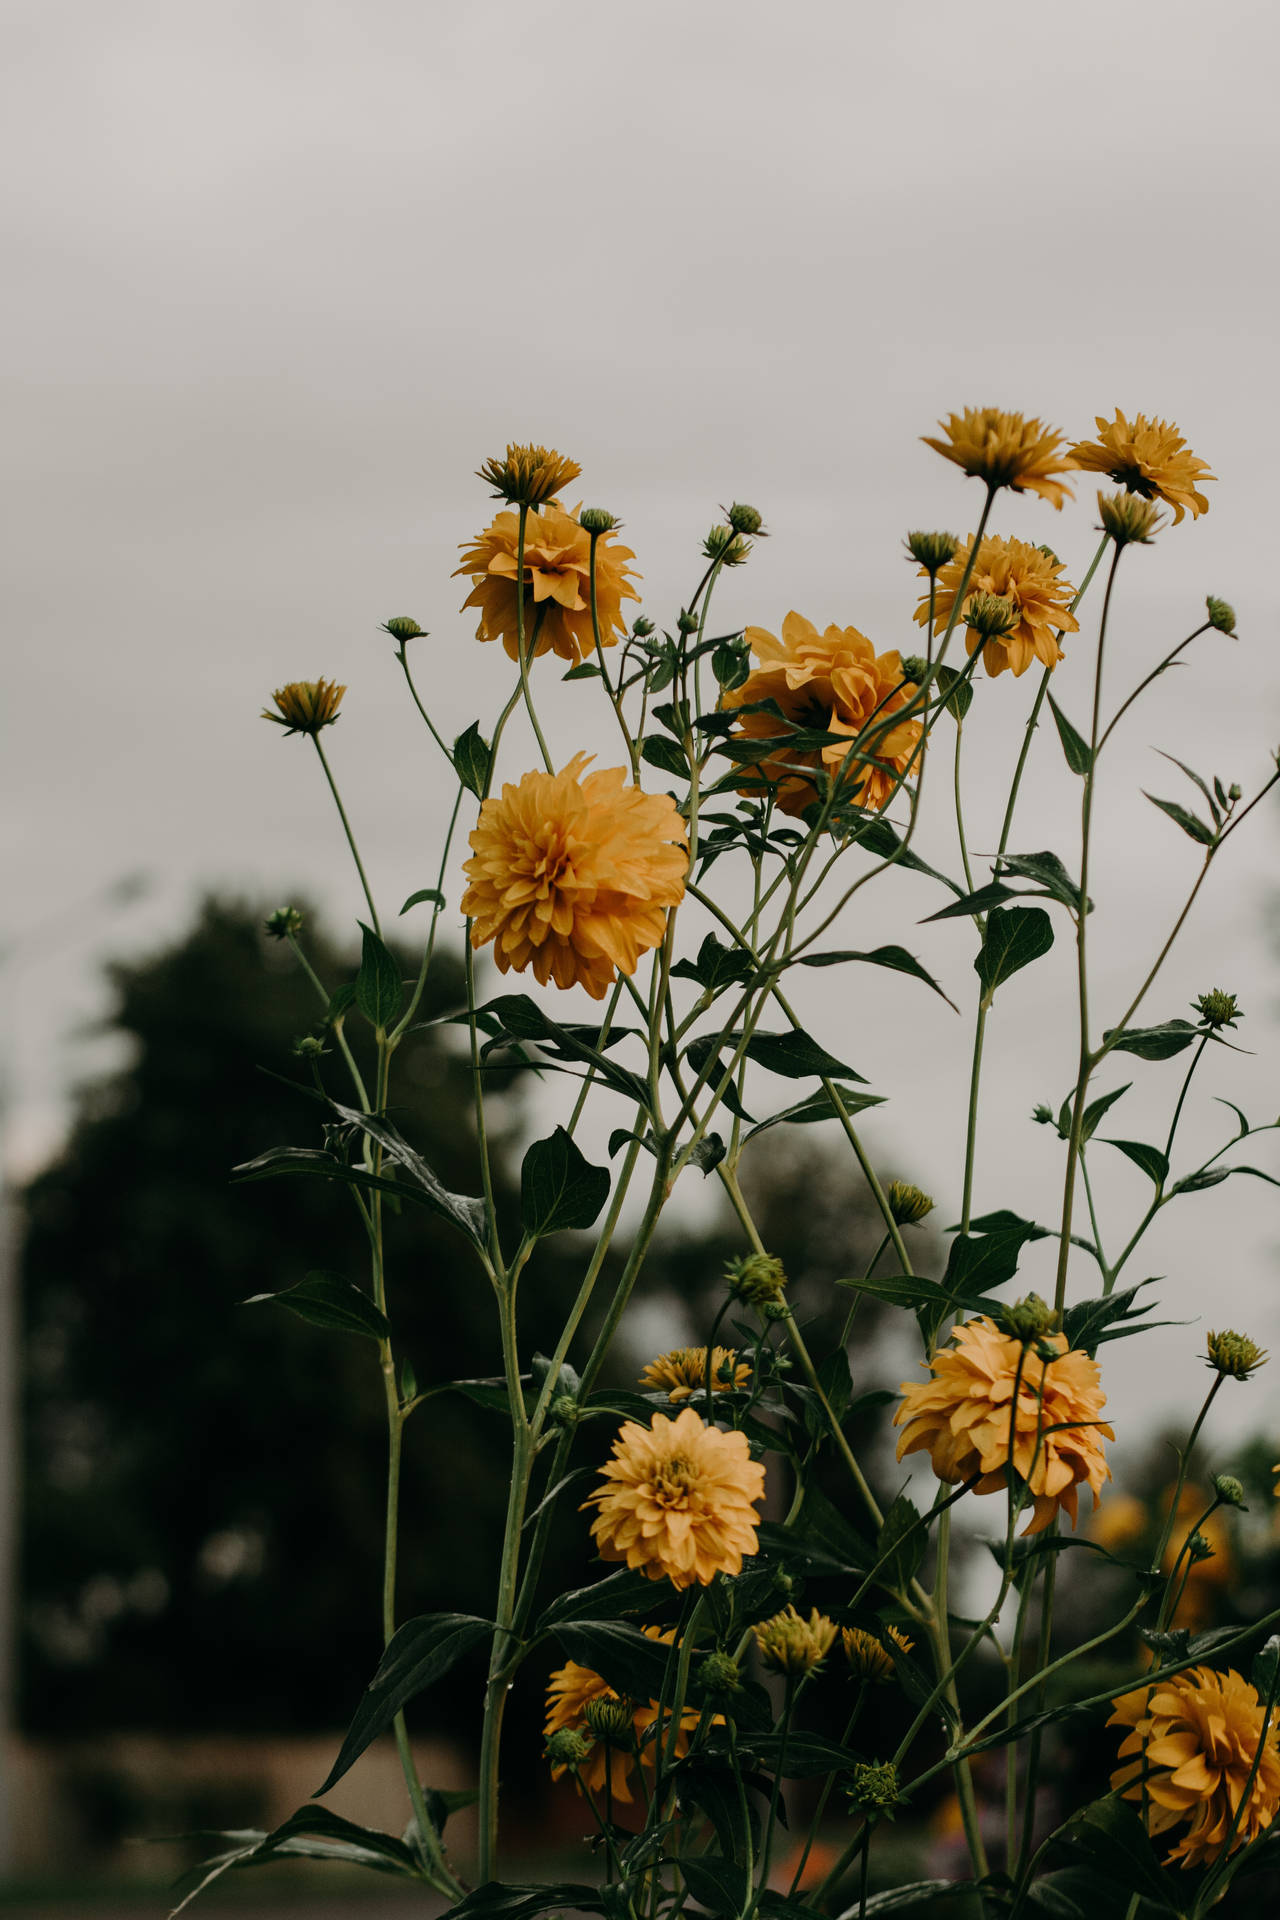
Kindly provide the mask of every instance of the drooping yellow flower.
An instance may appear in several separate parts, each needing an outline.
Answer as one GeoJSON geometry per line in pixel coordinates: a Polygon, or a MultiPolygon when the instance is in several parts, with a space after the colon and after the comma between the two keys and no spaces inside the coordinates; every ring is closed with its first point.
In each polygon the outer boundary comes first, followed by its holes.
{"type": "Polygon", "coordinates": [[[687,868],[686,827],[669,795],[649,795],[629,784],[623,768],[584,772],[590,756],[578,754],[556,775],[534,770],[483,803],[470,843],[474,856],[463,867],[471,882],[462,900],[462,911],[472,918],[471,942],[477,949],[492,941],[499,971],[532,969],[540,984],[583,985],[593,998],[602,998],[618,972],[633,974],[641,954],[662,943],[668,910],[682,899],[687,868]]]}
{"type": "Polygon", "coordinates": [[[1059,452],[1065,436],[1036,419],[994,408],[967,408],[938,423],[947,439],[923,436],[924,443],[960,466],[967,475],[981,478],[992,488],[1007,487],[1014,491],[1034,491],[1059,510],[1072,491],[1055,476],[1073,470],[1074,458],[1059,452]]]}
{"type": "Polygon", "coordinates": [[[990,1493],[1007,1487],[1011,1430],[1013,1467],[1032,1497],[1032,1512],[1025,1534],[1043,1531],[1061,1509],[1076,1523],[1079,1484],[1087,1484],[1097,1500],[1104,1482],[1111,1477],[1100,1442],[1114,1439],[1112,1428],[1097,1419],[1105,1403],[1097,1363],[1081,1350],[1070,1350],[1062,1333],[1045,1336],[1060,1356],[1047,1363],[1017,1339],[1004,1335],[988,1316],[979,1316],[955,1328],[950,1343],[933,1357],[928,1381],[902,1385],[903,1401],[893,1420],[904,1427],[897,1458],[926,1448],[938,1478],[955,1484],[977,1476],[976,1492],[990,1493]]]}
{"type": "Polygon", "coordinates": [[[656,1413],[648,1430],[633,1422],[625,1423],[613,1445],[613,1457],[602,1469],[606,1481],[582,1504],[599,1509],[590,1529],[602,1558],[642,1570],[652,1579],[669,1578],[677,1588],[709,1583],[719,1571],[737,1576],[744,1556],[756,1554],[758,1517],[753,1505],[764,1498],[765,1467],[751,1460],[746,1435],[706,1425],[694,1409],[686,1406],[673,1420],[656,1413]]]}
{"type": "MultiPolygon", "coordinates": [[[[704,1345],[670,1350],[648,1364],[640,1377],[640,1384],[654,1390],[667,1390],[669,1400],[674,1403],[688,1400],[695,1391],[705,1392],[707,1350],[704,1345]]],[[[751,1368],[747,1363],[738,1361],[736,1350],[715,1346],[712,1355],[712,1391],[745,1389],[750,1386],[751,1368]]]]}
{"type": "Polygon", "coordinates": [[[347,689],[345,685],[321,679],[315,682],[294,682],[276,690],[271,696],[278,710],[274,712],[264,708],[260,716],[284,727],[288,733],[298,732],[314,735],[337,720],[339,707],[347,689]]]}
{"type": "MultiPolygon", "coordinates": [[[[614,1741],[597,1738],[578,1771],[582,1783],[594,1799],[603,1793],[608,1776],[611,1798],[617,1803],[628,1804],[633,1800],[632,1785],[637,1764],[653,1774],[656,1763],[656,1743],[650,1735],[659,1717],[659,1703],[652,1699],[645,1703],[625,1701],[597,1672],[571,1660],[549,1677],[544,1735],[548,1738],[564,1727],[576,1732],[589,1732],[587,1709],[597,1702],[616,1702],[629,1712],[629,1739],[614,1741]]],[[[701,1716],[697,1708],[683,1710],[675,1748],[677,1757],[684,1755],[701,1716]]],[[[642,1629],[648,1637],[668,1646],[674,1642],[675,1630],[648,1626],[642,1629]]],[[[567,1769],[561,1763],[552,1766],[552,1777],[559,1780],[567,1769]]],[[[669,1710],[664,1719],[664,1735],[670,1724],[669,1710]]],[[[722,1724],[723,1716],[716,1716],[715,1724],[722,1724]]]]}
{"type": "MultiPolygon", "coordinates": [[[[1077,632],[1079,624],[1069,610],[1076,589],[1063,576],[1063,565],[1041,548],[1018,538],[988,535],[980,543],[965,592],[965,607],[976,594],[984,593],[1012,600],[1019,611],[1019,620],[1007,633],[982,641],[972,629],[966,633],[966,650],[971,656],[982,644],[983,666],[992,677],[1008,669],[1018,677],[1037,659],[1052,669],[1063,657],[1054,632],[1077,632]]],[[[971,535],[939,572],[934,607],[934,631],[941,634],[948,625],[973,544],[971,535]]],[[[930,605],[927,595],[919,604],[914,615],[917,624],[928,625],[930,605]]]]}
{"type": "Polygon", "coordinates": [[[1098,441],[1083,441],[1070,448],[1070,458],[1079,469],[1104,473],[1129,490],[1150,499],[1158,498],[1172,507],[1176,525],[1188,510],[1194,518],[1207,511],[1210,503],[1198,489],[1200,481],[1215,479],[1206,462],[1194,455],[1174,423],[1137,414],[1131,423],[1117,408],[1113,422],[1097,415],[1098,441]]]}
{"type": "Polygon", "coordinates": [[[554,450],[535,444],[508,443],[505,458],[489,457],[477,472],[477,476],[491,485],[498,497],[536,508],[553,497],[580,475],[581,469],[578,463],[554,450]]]}
{"type": "Polygon", "coordinates": [[[1274,1712],[1263,1745],[1264,1709],[1255,1688],[1233,1669],[1223,1673],[1198,1665],[1120,1697],[1108,1724],[1130,1728],[1118,1751],[1123,1764],[1112,1774],[1112,1787],[1145,1807],[1148,1830],[1157,1836],[1186,1821],[1187,1831],[1166,1857],[1188,1868],[1211,1864],[1223,1853],[1261,1743],[1261,1759],[1249,1788],[1230,1851],[1249,1843],[1270,1826],[1280,1805],[1280,1741],[1274,1712]]]}
{"type": "MultiPolygon", "coordinates": [[[[594,654],[590,598],[591,536],[575,515],[552,501],[527,517],[523,560],[525,645],[531,658],[552,651],[573,664],[594,654]]],[[[513,661],[519,657],[517,573],[519,517],[515,511],[500,512],[489,526],[465,551],[456,575],[470,575],[475,582],[462,607],[481,611],[475,637],[485,642],[500,638],[513,661]]],[[[626,627],[620,608],[623,599],[638,600],[627,565],[636,555],[606,532],[596,538],[597,611],[603,645],[613,646],[626,627]]]]}
{"type": "MultiPolygon", "coordinates": [[[[850,1667],[857,1679],[875,1684],[890,1681],[894,1671],[894,1655],[881,1639],[864,1629],[846,1627],[841,1629],[843,1648],[850,1667]]],[[[895,1626],[889,1625],[884,1636],[898,1652],[909,1654],[915,1643],[895,1626]]]]}
{"type": "MultiPolygon", "coordinates": [[[[922,729],[918,719],[881,726],[910,701],[917,688],[903,679],[901,657],[896,650],[877,655],[872,642],[853,627],[828,626],[821,635],[811,621],[792,610],[784,617],[781,640],[760,627],[747,627],[745,638],[760,662],[740,688],[722,693],[721,706],[732,711],[770,699],[793,724],[841,735],[840,741],[815,750],[790,750],[784,743],[775,755],[751,766],[751,776],[776,784],[778,804],[784,812],[797,816],[820,796],[807,771],[823,768],[835,779],[848,758],[840,790],[841,801],[879,810],[894,795],[897,775],[907,769],[922,729]],[[850,757],[848,744],[869,727],[870,758],[850,757]]],[[[780,722],[774,714],[742,713],[736,730],[747,740],[780,736],[780,722]]]]}
{"type": "Polygon", "coordinates": [[[764,1666],[768,1670],[794,1678],[810,1673],[820,1666],[835,1640],[837,1632],[836,1624],[813,1607],[808,1621],[789,1604],[783,1611],[753,1626],[752,1631],[764,1666]]]}

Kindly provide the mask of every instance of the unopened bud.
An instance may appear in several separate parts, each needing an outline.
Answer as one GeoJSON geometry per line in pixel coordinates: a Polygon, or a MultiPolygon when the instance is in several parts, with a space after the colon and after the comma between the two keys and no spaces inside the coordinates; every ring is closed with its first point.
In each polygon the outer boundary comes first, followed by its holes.
{"type": "Polygon", "coordinates": [[[916,655],[901,657],[901,671],[904,680],[919,686],[925,681],[929,672],[929,663],[925,657],[916,655]]]}
{"type": "Polygon", "coordinates": [[[1221,1504],[1247,1511],[1243,1485],[1237,1477],[1226,1474],[1214,1475],[1213,1484],[1214,1491],[1221,1504]]]}
{"type": "Polygon", "coordinates": [[[1206,609],[1209,623],[1212,628],[1233,636],[1236,628],[1236,615],[1231,605],[1224,600],[1213,596],[1206,596],[1206,609]]]}
{"type": "Polygon", "coordinates": [[[1034,1122],[1041,1125],[1052,1124],[1054,1120],[1053,1110],[1042,1102],[1034,1108],[1032,1116],[1034,1122]]]}
{"type": "Polygon", "coordinates": [[[1010,597],[986,592],[974,593],[967,603],[963,615],[964,623],[982,639],[997,638],[1011,631],[1021,618],[1019,608],[1010,597]]]}
{"type": "Polygon", "coordinates": [[[738,535],[728,525],[718,525],[711,528],[703,543],[703,554],[708,559],[729,567],[744,564],[751,551],[751,542],[738,535]]]}
{"type": "Polygon", "coordinates": [[[411,638],[423,635],[424,631],[416,620],[408,616],[395,616],[383,623],[383,630],[402,644],[411,638]]]}
{"type": "Polygon", "coordinates": [[[616,1697],[603,1696],[589,1701],[583,1710],[583,1718],[589,1731],[604,1744],[620,1749],[632,1749],[635,1743],[634,1708],[630,1701],[616,1697]]]}
{"type": "Polygon", "coordinates": [[[589,1756],[593,1742],[585,1734],[572,1728],[562,1727],[550,1734],[546,1742],[546,1755],[555,1767],[577,1767],[589,1756]]]}
{"type": "Polygon", "coordinates": [[[1251,1338],[1229,1329],[1207,1334],[1206,1363],[1221,1375],[1243,1381],[1266,1362],[1268,1355],[1251,1338]]]}
{"type": "Polygon", "coordinates": [[[892,1217],[896,1225],[918,1225],[934,1208],[936,1202],[919,1188],[905,1181],[895,1180],[888,1187],[886,1196],[892,1217]]]}
{"type": "Polygon", "coordinates": [[[578,517],[580,526],[594,537],[615,530],[620,524],[616,516],[604,508],[583,508],[578,517]]]}
{"type": "Polygon", "coordinates": [[[1102,530],[1110,536],[1117,548],[1133,543],[1150,544],[1155,534],[1163,523],[1156,502],[1138,494],[1123,491],[1110,495],[1099,492],[1097,497],[1102,530]]]}
{"type": "Polygon", "coordinates": [[[736,1660],[728,1653],[717,1650],[708,1654],[698,1667],[696,1677],[704,1693],[715,1698],[727,1698],[739,1691],[741,1682],[740,1669],[736,1660]]]}
{"type": "Polygon", "coordinates": [[[549,1412],[552,1423],[562,1428],[573,1427],[579,1419],[581,1410],[576,1399],[571,1394],[559,1394],[551,1401],[549,1412]]]}
{"type": "Polygon", "coordinates": [[[1186,1548],[1189,1561],[1194,1564],[1202,1562],[1214,1556],[1214,1548],[1206,1537],[1201,1533],[1197,1531],[1190,1536],[1186,1544],[1186,1548]]]}
{"type": "Polygon", "coordinates": [[[653,634],[655,630],[654,622],[647,617],[642,615],[634,621],[632,630],[634,635],[639,638],[645,638],[653,634]]]}
{"type": "Polygon", "coordinates": [[[960,544],[958,537],[948,532],[938,531],[910,531],[906,537],[905,544],[910,559],[932,577],[955,556],[960,544]]]}
{"type": "Polygon", "coordinates": [[[1058,1315],[1038,1293],[1033,1292],[1012,1305],[1004,1307],[1000,1316],[1002,1324],[1009,1335],[1027,1345],[1042,1340],[1045,1335],[1057,1328],[1058,1315]]]}
{"type": "Polygon", "coordinates": [[[729,526],[736,534],[754,537],[767,537],[760,512],[751,505],[735,502],[728,509],[724,509],[729,526]]]}
{"type": "Polygon", "coordinates": [[[893,1817],[893,1810],[901,1801],[897,1770],[892,1762],[878,1763],[858,1763],[852,1770],[847,1791],[852,1804],[872,1814],[893,1817]]]}
{"type": "Polygon", "coordinates": [[[781,1259],[768,1254],[754,1253],[730,1260],[726,1267],[725,1276],[730,1292],[739,1298],[753,1305],[780,1303],[787,1284],[786,1274],[781,1259]]]}
{"type": "Polygon", "coordinates": [[[1238,1008],[1236,996],[1218,988],[1199,996],[1192,1005],[1199,1012],[1205,1024],[1214,1029],[1231,1026],[1244,1017],[1238,1008]]]}
{"type": "Polygon", "coordinates": [[[685,636],[696,632],[700,624],[699,617],[686,610],[682,610],[678,616],[677,623],[678,630],[685,636]]]}
{"type": "Polygon", "coordinates": [[[297,935],[302,929],[304,922],[302,913],[293,907],[279,908],[271,913],[265,921],[265,932],[271,938],[281,940],[297,935]]]}
{"type": "Polygon", "coordinates": [[[329,1050],[325,1048],[322,1038],[307,1035],[295,1038],[292,1044],[291,1051],[294,1058],[314,1060],[325,1056],[329,1050]]]}

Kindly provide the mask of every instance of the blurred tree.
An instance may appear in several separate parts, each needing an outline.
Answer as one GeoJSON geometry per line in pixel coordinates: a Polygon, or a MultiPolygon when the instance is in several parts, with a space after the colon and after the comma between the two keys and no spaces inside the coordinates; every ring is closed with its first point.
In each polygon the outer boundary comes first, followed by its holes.
{"type": "MultiPolygon", "coordinates": [[[[287,1288],[318,1266],[364,1279],[365,1241],[349,1199],[321,1183],[289,1179],[229,1188],[229,1168],[274,1144],[318,1144],[320,1110],[271,1075],[306,1079],[290,1042],[313,1027],[318,1001],[285,947],[262,936],[261,916],[240,904],[209,900],[189,934],[153,959],[113,967],[113,1028],[132,1044],[129,1063],[82,1092],[66,1149],[28,1188],[24,1273],[26,1454],[23,1724],[39,1733],[129,1726],[301,1730],[341,1724],[367,1681],[378,1656],[385,1418],[375,1348],[365,1339],[317,1330],[276,1306],[237,1306],[249,1295],[287,1288]]],[[[400,1615],[451,1607],[485,1614],[491,1602],[509,1464],[506,1421],[454,1394],[422,1406],[407,1427],[402,1498],[400,1615]]],[[[818,1149],[810,1128],[758,1150],[753,1199],[767,1234],[793,1275],[802,1318],[846,1312],[833,1278],[861,1270],[878,1238],[856,1175],[818,1149]]],[[[413,1207],[389,1222],[389,1310],[421,1384],[497,1371],[491,1294],[449,1228],[413,1207]]],[[[457,1028],[426,1026],[397,1055],[393,1118],[451,1188],[476,1189],[468,1065],[457,1028]]],[[[705,1335],[739,1232],[715,1217],[696,1235],[667,1235],[647,1264],[636,1309],[657,1348],[705,1335]]],[[[579,1275],[560,1235],[540,1249],[521,1292],[524,1351],[552,1346],[579,1275]]],[[[515,1208],[513,1148],[525,1073],[493,1095],[500,1213],[515,1208]]],[[[589,1538],[569,1501],[548,1563],[561,1587],[591,1578],[589,1538]]],[[[302,939],[326,986],[352,978],[355,963],[310,922],[302,939]]],[[[423,1019],[462,1002],[460,967],[451,957],[437,963],[423,1019]]],[[[450,1718],[473,1678],[461,1670],[414,1712],[423,1724],[450,1718]]],[[[541,1699],[528,1687],[516,1717],[540,1715],[541,1699]]],[[[340,1061],[327,1059],[326,1080],[342,1099],[340,1061]]]]}

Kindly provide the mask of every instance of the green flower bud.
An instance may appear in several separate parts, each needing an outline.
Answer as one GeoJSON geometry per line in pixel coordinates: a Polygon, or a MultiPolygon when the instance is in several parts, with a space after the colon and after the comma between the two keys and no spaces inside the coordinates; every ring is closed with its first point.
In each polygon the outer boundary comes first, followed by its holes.
{"type": "Polygon", "coordinates": [[[1238,1478],[1227,1474],[1217,1474],[1213,1479],[1214,1492],[1221,1503],[1241,1510],[1248,1511],[1243,1486],[1238,1478]]]}
{"type": "Polygon", "coordinates": [[[878,1763],[858,1763],[852,1770],[847,1790],[851,1803],[871,1815],[893,1817],[893,1809],[901,1803],[897,1770],[892,1762],[878,1763]]]}
{"type": "Polygon", "coordinates": [[[983,639],[997,638],[1010,631],[1018,624],[1020,614],[1017,606],[1010,597],[984,592],[974,593],[967,603],[962,616],[965,624],[983,639]]]}
{"type": "Polygon", "coordinates": [[[735,533],[729,525],[718,525],[712,527],[704,541],[702,551],[707,560],[717,561],[723,566],[734,567],[745,563],[751,551],[751,542],[735,533]]]}
{"type": "Polygon", "coordinates": [[[551,1401],[549,1412],[552,1423],[562,1428],[574,1427],[580,1417],[581,1410],[577,1401],[571,1394],[563,1393],[558,1395],[551,1401]]]}
{"type": "Polygon", "coordinates": [[[1211,1331],[1207,1338],[1206,1363],[1222,1376],[1243,1381],[1266,1362],[1268,1354],[1251,1339],[1229,1328],[1220,1332],[1211,1331]]]}
{"type": "Polygon", "coordinates": [[[696,1678],[704,1694],[717,1699],[727,1699],[740,1690],[741,1676],[738,1664],[729,1653],[717,1650],[708,1654],[697,1669],[696,1678]]]}
{"type": "Polygon", "coordinates": [[[1234,1026],[1238,1020],[1244,1017],[1238,1008],[1236,997],[1218,988],[1200,996],[1192,1003],[1194,1010],[1198,1011],[1206,1025],[1213,1029],[1234,1026]]]}
{"type": "Polygon", "coordinates": [[[632,1750],[635,1744],[634,1707],[630,1701],[622,1698],[604,1696],[589,1701],[583,1710],[583,1717],[589,1731],[604,1744],[623,1750],[632,1750]]]}
{"type": "Polygon", "coordinates": [[[383,623],[383,630],[402,644],[412,637],[424,636],[424,631],[416,620],[408,616],[395,616],[383,623]]]}
{"type": "Polygon", "coordinates": [[[680,633],[686,635],[696,633],[700,624],[698,616],[682,609],[677,620],[677,626],[680,633]]]}
{"type": "Polygon", "coordinates": [[[1045,1335],[1056,1329],[1059,1316],[1035,1291],[1003,1309],[1000,1315],[1001,1324],[1006,1332],[1026,1345],[1043,1340],[1045,1335]]]}
{"type": "Polygon", "coordinates": [[[1034,1122],[1042,1125],[1053,1124],[1054,1116],[1051,1108],[1041,1103],[1034,1108],[1032,1117],[1034,1122]]]}
{"type": "Polygon", "coordinates": [[[724,1274],[730,1292],[750,1304],[757,1305],[780,1302],[787,1284],[786,1274],[781,1260],[773,1255],[755,1253],[730,1260],[724,1274]]]}
{"type": "Polygon", "coordinates": [[[762,516],[758,510],[748,504],[735,502],[728,509],[724,509],[729,526],[736,534],[754,537],[767,537],[763,527],[762,516]]]}
{"type": "Polygon", "coordinates": [[[905,545],[909,558],[930,576],[934,576],[953,559],[960,545],[959,538],[950,532],[934,531],[910,531],[906,538],[905,545]]]}
{"type": "Polygon", "coordinates": [[[901,670],[903,679],[917,686],[922,685],[929,673],[929,664],[925,656],[911,655],[901,658],[901,670]]]}
{"type": "Polygon", "coordinates": [[[304,922],[301,912],[291,907],[284,907],[276,910],[269,915],[264,924],[266,934],[273,939],[282,940],[291,936],[296,936],[302,929],[304,922]]]}
{"type": "Polygon", "coordinates": [[[314,1036],[307,1035],[295,1038],[292,1044],[291,1051],[294,1058],[314,1060],[325,1056],[329,1050],[325,1047],[322,1039],[314,1036]]]}
{"type": "Polygon", "coordinates": [[[917,1187],[905,1181],[895,1180],[890,1183],[886,1195],[893,1220],[898,1225],[918,1224],[936,1207],[933,1199],[917,1187]]]}
{"type": "Polygon", "coordinates": [[[1193,1563],[1203,1562],[1214,1556],[1214,1549],[1206,1537],[1201,1532],[1195,1532],[1189,1538],[1186,1544],[1186,1548],[1189,1560],[1193,1563]]]}
{"type": "Polygon", "coordinates": [[[1156,532],[1163,523],[1156,502],[1138,494],[1122,491],[1109,496],[1100,492],[1097,497],[1102,529],[1110,536],[1117,548],[1133,543],[1150,544],[1156,532]]]}
{"type": "Polygon", "coordinates": [[[580,526],[590,534],[593,538],[616,529],[621,524],[615,515],[602,508],[583,508],[578,517],[580,526]]]}
{"type": "Polygon", "coordinates": [[[546,1744],[546,1755],[553,1765],[565,1767],[576,1767],[586,1759],[591,1750],[593,1742],[581,1732],[567,1727],[562,1727],[553,1732],[548,1738],[546,1744]]]}
{"type": "Polygon", "coordinates": [[[1236,628],[1236,616],[1234,610],[1228,602],[1214,596],[1206,596],[1206,609],[1210,626],[1216,630],[1234,636],[1236,628]]]}
{"type": "Polygon", "coordinates": [[[633,624],[633,634],[639,638],[645,638],[653,634],[655,630],[654,622],[647,617],[642,615],[636,618],[633,624]]]}

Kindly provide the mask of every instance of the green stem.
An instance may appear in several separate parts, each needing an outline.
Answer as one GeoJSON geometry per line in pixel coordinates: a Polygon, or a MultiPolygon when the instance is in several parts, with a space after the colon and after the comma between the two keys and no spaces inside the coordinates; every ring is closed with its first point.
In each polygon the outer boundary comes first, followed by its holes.
{"type": "Polygon", "coordinates": [[[398,660],[404,674],[411,696],[418,711],[436,743],[452,768],[455,764],[452,753],[434,724],[417,691],[408,663],[405,642],[399,643],[398,660]]]}
{"type": "Polygon", "coordinates": [[[554,766],[533,705],[528,672],[529,660],[529,649],[526,645],[525,618],[524,553],[529,507],[522,502],[519,508],[517,551],[517,623],[518,657],[521,687],[525,705],[547,772],[554,773],[554,766]]]}
{"type": "Polygon", "coordinates": [[[334,799],[365,896],[374,933],[381,937],[380,923],[370,887],[354,836],[331,769],[318,735],[313,733],[311,737],[334,799]]]}

